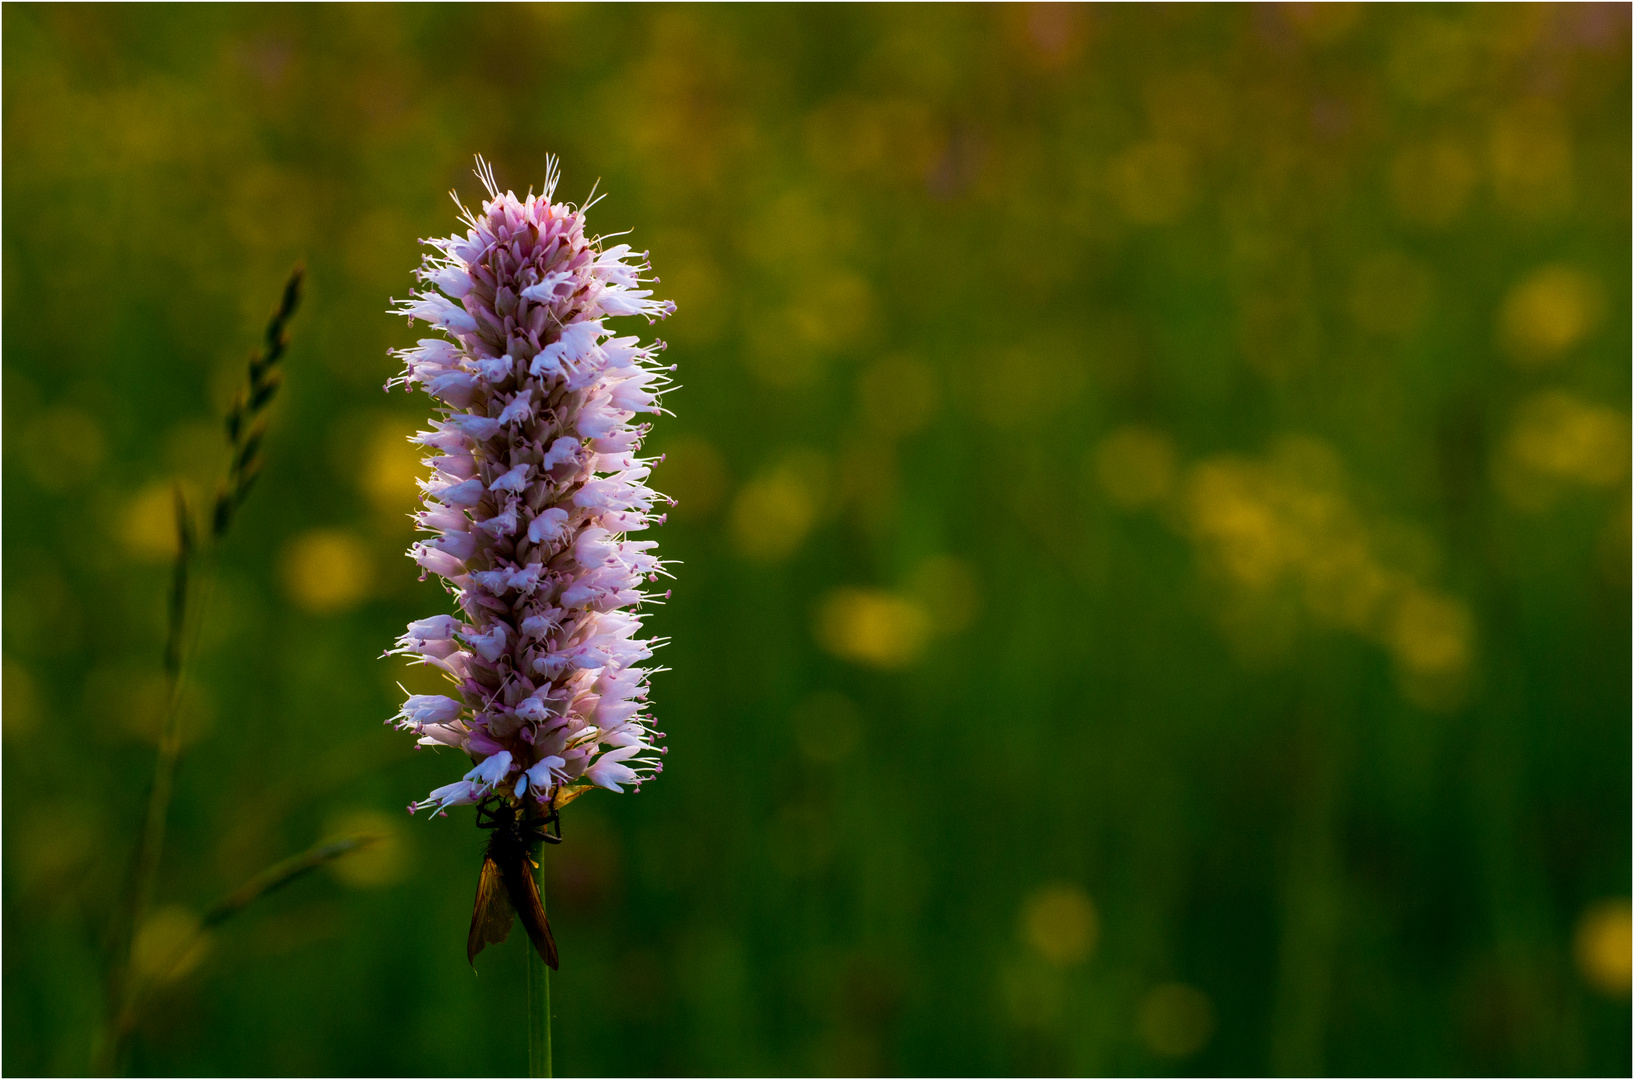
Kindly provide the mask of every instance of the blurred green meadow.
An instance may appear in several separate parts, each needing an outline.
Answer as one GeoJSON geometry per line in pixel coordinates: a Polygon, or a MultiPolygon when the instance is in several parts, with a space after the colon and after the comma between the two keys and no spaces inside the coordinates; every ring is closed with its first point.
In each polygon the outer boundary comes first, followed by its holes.
{"type": "Polygon", "coordinates": [[[385,309],[411,289],[419,238],[455,231],[449,188],[475,203],[474,153],[520,194],[560,155],[565,199],[603,191],[592,229],[633,232],[680,311],[658,329],[683,385],[654,429],[655,485],[680,501],[658,539],[678,568],[652,700],[672,753],[640,795],[594,792],[565,813],[566,843],[543,856],[562,966],[553,983],[560,1074],[1623,1074],[1630,1061],[1630,18],[1627,6],[49,6],[4,6],[3,1072],[83,1074],[105,1015],[106,950],[154,772],[175,485],[204,498],[227,464],[221,420],[290,267],[308,267],[259,482],[222,547],[189,693],[168,845],[136,964],[260,869],[327,836],[365,829],[382,841],[257,902],[166,969],[140,1016],[129,1068],[145,1074],[516,1074],[526,1070],[521,933],[468,967],[462,952],[482,844],[469,807],[427,823],[402,808],[468,767],[381,725],[428,673],[379,656],[408,622],[448,608],[406,557],[424,396],[381,392],[413,330],[385,309]]]}

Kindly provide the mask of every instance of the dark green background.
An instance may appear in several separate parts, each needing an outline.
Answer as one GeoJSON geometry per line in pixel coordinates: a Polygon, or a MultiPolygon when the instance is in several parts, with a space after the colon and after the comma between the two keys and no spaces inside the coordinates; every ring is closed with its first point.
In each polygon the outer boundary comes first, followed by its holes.
{"type": "Polygon", "coordinates": [[[371,811],[393,831],[375,862],[302,880],[220,929],[201,965],[149,1003],[131,1065],[145,1073],[490,1074],[525,1069],[520,940],[486,953],[475,976],[461,953],[480,848],[469,810],[411,822],[400,807],[465,768],[386,729],[402,667],[376,658],[408,621],[446,608],[404,557],[412,495],[392,448],[427,415],[426,399],[379,391],[412,332],[385,310],[410,289],[418,238],[454,231],[449,187],[475,201],[474,152],[520,193],[560,154],[565,199],[603,190],[592,228],[633,231],[680,312],[661,328],[682,385],[652,435],[657,485],[681,498],[661,551],[680,561],[652,700],[671,749],[664,775],[637,795],[594,794],[572,808],[548,874],[562,970],[554,982],[561,1073],[1628,1073],[1628,980],[1600,991],[1573,953],[1629,926],[1629,17],[1627,7],[60,7],[4,8],[4,1071],[82,1073],[101,1017],[102,950],[152,772],[152,699],[163,631],[165,485],[205,491],[221,465],[218,420],[289,267],[310,271],[258,486],[220,554],[157,901],[195,913],[264,865],[371,811]],[[1177,984],[1199,1019],[1178,1037],[1154,989],[1177,984]]]}

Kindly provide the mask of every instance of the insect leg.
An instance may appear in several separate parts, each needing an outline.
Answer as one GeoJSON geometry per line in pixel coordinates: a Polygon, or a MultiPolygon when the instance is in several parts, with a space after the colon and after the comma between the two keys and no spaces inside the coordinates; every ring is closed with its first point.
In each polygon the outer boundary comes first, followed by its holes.
{"type": "Polygon", "coordinates": [[[541,842],[558,845],[561,841],[560,822],[559,814],[553,810],[547,816],[530,822],[530,827],[527,835],[531,842],[541,842]],[[550,830],[554,825],[554,833],[550,830]]]}

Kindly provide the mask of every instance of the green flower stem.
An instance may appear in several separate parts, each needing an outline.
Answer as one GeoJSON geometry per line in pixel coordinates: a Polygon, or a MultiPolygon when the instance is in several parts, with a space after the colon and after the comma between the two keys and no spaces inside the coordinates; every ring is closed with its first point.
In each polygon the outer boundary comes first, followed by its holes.
{"type": "MultiPolygon", "coordinates": [[[[549,970],[536,950],[530,945],[526,949],[528,1029],[528,1060],[530,1077],[552,1077],[552,1057],[549,970]]],[[[542,865],[537,871],[541,904],[546,900],[542,865]]]]}

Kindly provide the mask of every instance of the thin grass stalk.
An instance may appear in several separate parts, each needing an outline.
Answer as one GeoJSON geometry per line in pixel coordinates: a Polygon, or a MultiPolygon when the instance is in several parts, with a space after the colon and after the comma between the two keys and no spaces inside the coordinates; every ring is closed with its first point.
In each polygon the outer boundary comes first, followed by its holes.
{"type": "MultiPolygon", "coordinates": [[[[320,867],[378,841],[379,837],[370,835],[355,835],[319,843],[262,871],[207,910],[201,919],[197,933],[176,945],[166,972],[175,968],[203,936],[259,899],[320,867]]],[[[142,987],[132,974],[118,1012],[111,1023],[110,1037],[106,1041],[109,1070],[97,1070],[97,1075],[109,1075],[120,1064],[125,1044],[135,1027],[136,1013],[142,987]]],[[[155,979],[163,983],[169,975],[162,971],[155,979]]]]}
{"type": "Polygon", "coordinates": [[[262,871],[232,893],[223,898],[205,912],[200,923],[201,930],[209,930],[221,924],[260,898],[282,888],[297,879],[326,864],[379,841],[380,836],[360,834],[321,842],[262,871]]]}
{"type": "MultiPolygon", "coordinates": [[[[113,938],[108,994],[108,1022],[93,1052],[93,1069],[102,1076],[118,1072],[133,1022],[140,987],[133,977],[133,953],[141,923],[152,900],[163,850],[175,772],[181,746],[181,706],[189,660],[195,656],[211,579],[208,565],[194,569],[201,549],[185,496],[178,485],[175,496],[178,547],[169,600],[167,633],[163,661],[168,683],[167,702],[155,763],[155,772],[125,906],[113,938]]],[[[281,387],[282,375],[277,366],[288,346],[287,327],[300,302],[304,268],[298,266],[286,283],[278,305],[264,330],[263,348],[249,358],[247,383],[225,418],[230,454],[227,479],[218,492],[210,519],[211,555],[257,478],[262,462],[259,449],[266,430],[263,414],[281,387]]]]}
{"type": "Polygon", "coordinates": [[[199,569],[188,575],[197,580],[190,614],[185,601],[172,609],[180,623],[173,636],[177,644],[173,647],[167,643],[167,700],[155,764],[155,772],[134,874],[128,915],[133,935],[151,903],[167,828],[168,807],[173,790],[174,775],[183,739],[181,706],[191,659],[195,655],[203,617],[210,601],[212,580],[210,560],[201,557],[199,569]]]}
{"type": "Polygon", "coordinates": [[[133,956],[139,929],[152,902],[165,839],[176,768],[183,739],[181,705],[191,658],[196,655],[199,632],[211,593],[208,561],[198,552],[190,510],[179,487],[176,491],[178,550],[173,572],[164,660],[167,683],[167,693],[149,798],[114,952],[108,991],[109,1021],[94,1055],[95,1072],[101,1076],[120,1073],[139,989],[133,974],[133,956]]]}

